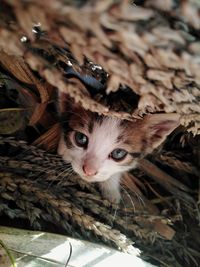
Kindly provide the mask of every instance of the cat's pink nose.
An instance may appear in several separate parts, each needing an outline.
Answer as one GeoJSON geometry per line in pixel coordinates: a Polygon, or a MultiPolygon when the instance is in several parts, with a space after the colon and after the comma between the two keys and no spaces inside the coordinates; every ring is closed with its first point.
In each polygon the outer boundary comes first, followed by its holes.
{"type": "Polygon", "coordinates": [[[93,167],[86,164],[84,164],[82,168],[83,168],[84,173],[88,176],[93,176],[97,174],[97,170],[93,168],[93,167]]]}

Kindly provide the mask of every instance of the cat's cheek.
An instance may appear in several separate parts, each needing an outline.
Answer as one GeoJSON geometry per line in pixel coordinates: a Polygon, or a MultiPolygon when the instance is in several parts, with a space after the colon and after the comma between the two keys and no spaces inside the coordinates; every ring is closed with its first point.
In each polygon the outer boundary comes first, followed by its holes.
{"type": "Polygon", "coordinates": [[[62,143],[60,143],[60,147],[58,147],[57,153],[62,156],[62,159],[67,162],[70,163],[74,163],[72,162],[76,161],[76,158],[80,158],[80,156],[78,152],[77,154],[74,150],[73,152],[73,149],[68,149],[66,145],[62,143]]]}
{"type": "Polygon", "coordinates": [[[126,171],[126,169],[125,169],[121,166],[114,162],[109,160],[110,161],[107,161],[101,169],[100,172],[104,174],[107,178],[107,179],[116,174],[116,173],[120,173],[126,171]]]}
{"type": "Polygon", "coordinates": [[[71,159],[70,153],[67,149],[64,154],[62,156],[63,160],[68,163],[71,163],[72,161],[72,157],[71,159]]]}
{"type": "Polygon", "coordinates": [[[81,174],[79,168],[72,162],[71,164],[74,171],[76,173],[80,176],[81,176],[81,174]]]}
{"type": "Polygon", "coordinates": [[[62,135],[59,142],[57,151],[58,155],[63,156],[65,152],[66,148],[66,147],[63,135],[62,135]]]}

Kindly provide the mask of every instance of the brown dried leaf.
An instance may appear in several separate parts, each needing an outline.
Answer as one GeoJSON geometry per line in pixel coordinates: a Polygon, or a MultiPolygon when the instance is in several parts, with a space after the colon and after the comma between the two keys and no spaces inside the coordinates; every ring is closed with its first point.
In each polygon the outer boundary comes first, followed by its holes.
{"type": "Polygon", "coordinates": [[[17,57],[11,56],[2,51],[0,53],[0,63],[11,73],[19,80],[25,83],[29,84],[33,84],[35,80],[35,79],[27,65],[21,57],[17,57]]]}
{"type": "Polygon", "coordinates": [[[160,220],[154,220],[153,222],[154,230],[157,232],[166,239],[168,240],[172,240],[176,232],[175,231],[173,228],[165,224],[160,220]]]}
{"type": "Polygon", "coordinates": [[[153,204],[144,196],[139,188],[139,187],[144,188],[144,184],[141,183],[134,175],[127,173],[126,173],[123,175],[122,184],[125,186],[133,193],[133,197],[135,193],[135,195],[138,200],[143,204],[142,206],[142,210],[144,210],[144,207],[150,214],[154,215],[158,215],[159,213],[159,211],[157,207],[153,204]]]}
{"type": "Polygon", "coordinates": [[[30,119],[29,124],[31,126],[33,126],[38,123],[41,119],[41,118],[44,114],[46,110],[47,104],[49,103],[45,102],[43,103],[37,103],[35,107],[34,111],[30,119]]]}
{"type": "Polygon", "coordinates": [[[60,138],[61,132],[60,124],[58,123],[56,123],[46,132],[37,139],[35,140],[33,144],[45,148],[45,150],[50,151],[55,151],[56,147],[57,149],[58,142],[60,138]]]}
{"type": "Polygon", "coordinates": [[[23,46],[21,42],[20,43],[20,38],[16,35],[9,31],[5,29],[0,29],[0,50],[2,50],[8,54],[10,55],[19,56],[23,56],[24,47],[23,46]]]}
{"type": "Polygon", "coordinates": [[[38,90],[40,94],[41,100],[41,102],[45,102],[49,100],[49,94],[47,89],[50,87],[46,84],[43,84],[39,82],[37,78],[36,78],[28,67],[28,66],[21,57],[14,57],[9,55],[2,51],[0,53],[0,63],[13,75],[19,80],[25,83],[30,84],[34,84],[38,90]]]}
{"type": "Polygon", "coordinates": [[[20,108],[9,108],[5,109],[0,109],[0,134],[12,134],[21,129],[24,125],[24,118],[23,114],[24,110],[20,108]]]}
{"type": "Polygon", "coordinates": [[[141,159],[139,163],[140,164],[140,168],[157,182],[166,189],[177,197],[179,196],[180,197],[185,201],[191,203],[189,204],[194,204],[194,199],[188,194],[187,193],[192,191],[187,186],[177,180],[173,177],[163,171],[154,164],[148,160],[146,159],[141,159]]]}

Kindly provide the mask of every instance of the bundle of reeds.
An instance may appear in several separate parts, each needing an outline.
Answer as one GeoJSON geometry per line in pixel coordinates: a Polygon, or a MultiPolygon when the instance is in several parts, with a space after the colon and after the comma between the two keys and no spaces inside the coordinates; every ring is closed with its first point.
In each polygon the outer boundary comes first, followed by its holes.
{"type": "Polygon", "coordinates": [[[164,2],[160,0],[132,1],[66,1],[62,0],[46,1],[22,1],[2,0],[0,6],[0,179],[0,220],[5,224],[8,219],[15,225],[25,222],[34,229],[51,229],[77,237],[108,244],[130,252],[132,242],[142,250],[144,258],[158,263],[162,266],[199,266],[199,207],[200,123],[200,76],[199,72],[200,38],[199,1],[185,0],[180,1],[170,0],[164,2]],[[181,114],[181,125],[156,152],[140,161],[139,168],[124,176],[122,187],[123,197],[120,206],[112,205],[102,197],[95,185],[85,183],[68,170],[67,166],[55,153],[60,133],[60,128],[57,118],[55,105],[57,89],[64,92],[85,108],[98,113],[130,120],[139,119],[148,113],[175,112],[181,114]]]}

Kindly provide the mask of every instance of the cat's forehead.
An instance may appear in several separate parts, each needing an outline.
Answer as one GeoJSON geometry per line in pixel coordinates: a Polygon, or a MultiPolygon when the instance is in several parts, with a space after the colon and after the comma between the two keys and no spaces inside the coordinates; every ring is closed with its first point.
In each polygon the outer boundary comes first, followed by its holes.
{"type": "Polygon", "coordinates": [[[100,151],[105,151],[105,152],[118,147],[126,150],[130,152],[140,151],[143,145],[142,138],[143,134],[142,129],[140,126],[140,123],[136,123],[118,119],[119,118],[107,117],[104,116],[99,119],[98,116],[91,119],[86,127],[88,128],[88,133],[90,130],[90,145],[93,149],[97,149],[100,151]]]}
{"type": "Polygon", "coordinates": [[[96,113],[88,112],[86,111],[80,114],[77,114],[71,118],[71,125],[75,127],[79,127],[84,128],[84,130],[88,132],[90,135],[95,134],[101,134],[102,136],[107,135],[112,135],[113,137],[117,137],[118,135],[122,133],[123,128],[122,125],[122,121],[119,119],[101,115],[99,115],[96,113]]]}
{"type": "Polygon", "coordinates": [[[99,121],[98,119],[94,120],[91,120],[89,124],[88,125],[89,139],[88,150],[87,148],[88,153],[95,154],[98,150],[98,156],[99,158],[103,158],[108,155],[111,151],[120,145],[121,140],[119,140],[119,136],[121,136],[123,131],[121,127],[120,126],[120,121],[121,120],[108,117],[104,117],[99,121]]]}
{"type": "Polygon", "coordinates": [[[90,136],[95,136],[95,139],[105,139],[102,141],[110,141],[114,140],[115,143],[122,140],[125,133],[124,128],[124,124],[121,119],[100,115],[99,114],[86,111],[81,112],[83,113],[74,114],[71,116],[70,125],[74,130],[84,130],[84,132],[90,136]]]}
{"type": "Polygon", "coordinates": [[[96,137],[103,138],[103,137],[115,140],[116,143],[117,141],[119,136],[122,134],[123,130],[121,126],[121,121],[118,119],[113,118],[109,117],[104,117],[101,121],[97,120],[91,121],[90,122],[88,126],[88,130],[90,131],[90,134],[94,134],[98,136],[96,137]]]}

